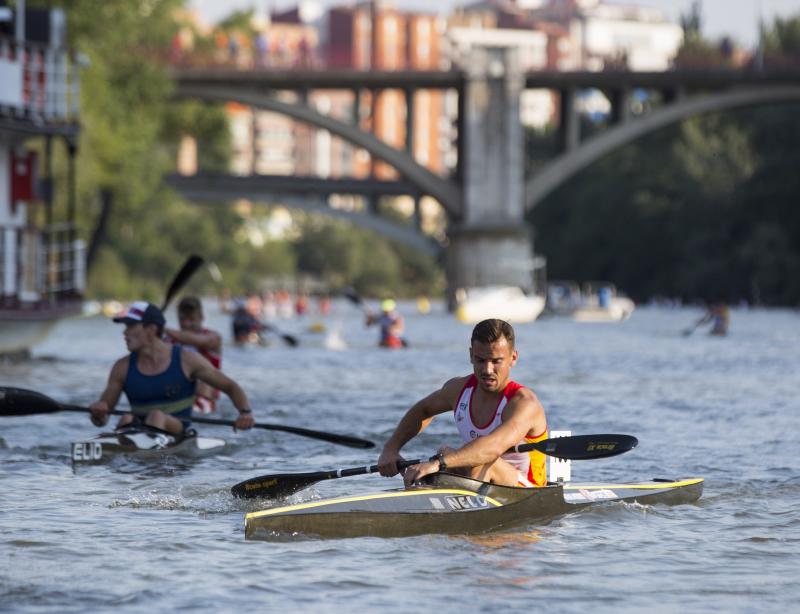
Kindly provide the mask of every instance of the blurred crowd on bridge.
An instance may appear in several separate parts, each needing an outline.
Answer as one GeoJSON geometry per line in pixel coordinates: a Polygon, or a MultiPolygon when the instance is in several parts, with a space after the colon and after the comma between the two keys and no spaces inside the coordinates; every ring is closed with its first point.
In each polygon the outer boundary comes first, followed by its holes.
{"type": "Polygon", "coordinates": [[[340,68],[396,70],[409,69],[443,69],[464,61],[471,45],[489,44],[518,49],[525,69],[574,70],[630,69],[660,71],[675,66],[741,66],[758,59],[756,50],[745,50],[727,36],[710,45],[701,38],[701,8],[695,4],[679,23],[671,22],[662,12],[651,7],[613,4],[600,0],[555,0],[540,3],[516,1],[479,3],[456,8],[446,16],[419,11],[400,10],[387,2],[366,2],[353,6],[324,7],[314,2],[301,2],[293,8],[262,13],[253,9],[235,12],[213,26],[204,22],[199,12],[185,11],[180,16],[181,27],[172,40],[170,59],[173,64],[197,66],[221,65],[240,69],[340,68]]]}

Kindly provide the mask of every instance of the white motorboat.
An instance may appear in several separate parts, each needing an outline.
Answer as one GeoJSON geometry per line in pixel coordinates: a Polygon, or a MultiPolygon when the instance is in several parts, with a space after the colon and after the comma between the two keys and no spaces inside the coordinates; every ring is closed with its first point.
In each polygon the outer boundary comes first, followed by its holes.
{"type": "Polygon", "coordinates": [[[550,281],[548,285],[547,311],[556,315],[568,315],[578,322],[615,322],[622,321],[630,317],[635,308],[634,302],[629,298],[619,293],[613,283],[605,282],[586,282],[582,288],[575,282],[567,281],[550,281]]]}
{"type": "Polygon", "coordinates": [[[505,320],[511,323],[533,322],[543,311],[545,304],[545,296],[537,295],[526,295],[519,286],[488,286],[460,289],[456,293],[457,308],[455,313],[458,319],[465,323],[476,323],[488,318],[496,318],[505,320]]]}

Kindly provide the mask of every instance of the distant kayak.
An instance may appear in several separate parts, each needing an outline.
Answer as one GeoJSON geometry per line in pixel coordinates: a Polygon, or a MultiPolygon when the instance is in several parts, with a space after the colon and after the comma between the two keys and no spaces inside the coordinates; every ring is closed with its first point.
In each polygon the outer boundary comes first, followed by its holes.
{"type": "Polygon", "coordinates": [[[172,455],[191,457],[201,457],[220,452],[225,448],[226,443],[224,439],[205,437],[195,434],[181,438],[161,430],[144,427],[129,427],[112,432],[102,433],[94,437],[71,444],[71,459],[74,464],[98,463],[106,462],[119,455],[133,455],[139,458],[157,458],[172,455]]]}

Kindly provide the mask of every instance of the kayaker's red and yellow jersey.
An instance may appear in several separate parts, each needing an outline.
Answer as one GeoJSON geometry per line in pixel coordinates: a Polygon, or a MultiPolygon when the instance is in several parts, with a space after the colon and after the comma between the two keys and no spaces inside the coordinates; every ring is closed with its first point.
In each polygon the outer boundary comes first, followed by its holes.
{"type": "MultiPolygon", "coordinates": [[[[472,417],[471,399],[477,384],[477,379],[474,374],[469,376],[462,390],[454,410],[454,416],[459,433],[465,443],[489,434],[502,424],[502,414],[509,401],[523,386],[510,380],[505,388],[492,418],[484,425],[476,425],[472,417]]],[[[531,484],[535,486],[545,486],[547,482],[546,471],[546,459],[545,455],[537,451],[519,453],[515,452],[503,454],[501,458],[513,465],[521,475],[531,484]]],[[[535,435],[529,432],[519,444],[538,442],[547,439],[548,433],[546,427],[543,432],[535,435]]]]}
{"type": "MultiPolygon", "coordinates": [[[[202,382],[198,382],[197,391],[197,400],[204,399],[205,403],[201,402],[200,409],[200,413],[209,413],[215,411],[215,402],[220,398],[220,391],[202,382]]],[[[205,358],[217,369],[221,369],[221,364],[222,356],[220,352],[204,349],[188,344],[181,344],[171,337],[167,336],[166,339],[169,343],[181,346],[190,351],[195,351],[205,358]]],[[[209,329],[202,328],[197,331],[204,334],[214,332],[209,329]]]]}

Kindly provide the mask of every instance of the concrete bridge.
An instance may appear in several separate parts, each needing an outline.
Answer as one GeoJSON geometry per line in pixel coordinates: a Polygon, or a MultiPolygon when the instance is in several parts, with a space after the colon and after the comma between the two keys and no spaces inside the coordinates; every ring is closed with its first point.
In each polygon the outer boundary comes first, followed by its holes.
{"type": "MultiPolygon", "coordinates": [[[[290,206],[310,207],[334,215],[343,215],[326,206],[326,196],[333,193],[430,195],[440,203],[448,218],[446,268],[450,293],[459,287],[506,284],[532,288],[533,248],[524,214],[584,168],[611,151],[650,132],[699,114],[745,106],[800,101],[800,70],[748,72],[727,70],[671,71],[662,73],[606,72],[522,72],[513,51],[476,48],[466,70],[439,72],[282,71],[278,70],[190,69],[175,70],[176,96],[211,101],[232,101],[275,112],[333,133],[394,167],[403,178],[398,182],[303,179],[293,189],[284,177],[174,177],[169,181],[189,199],[219,201],[242,196],[263,201],[279,200],[290,206]],[[458,164],[453,177],[437,176],[414,159],[409,138],[405,150],[396,149],[357,127],[355,113],[350,122],[324,115],[304,104],[290,104],[276,98],[276,92],[290,90],[301,92],[324,90],[352,90],[356,101],[361,91],[400,90],[406,94],[407,134],[413,134],[413,93],[419,90],[454,90],[458,96],[457,136],[458,164]],[[530,178],[524,178],[524,134],[519,115],[520,95],[526,87],[557,91],[560,102],[560,153],[530,178]],[[577,95],[588,88],[603,91],[611,103],[611,128],[585,141],[580,136],[577,95]],[[645,116],[633,118],[629,112],[631,93],[640,89],[658,92],[661,105],[645,116]]],[[[429,253],[438,249],[415,228],[377,219],[373,214],[348,214],[351,220],[429,253]]]]}

